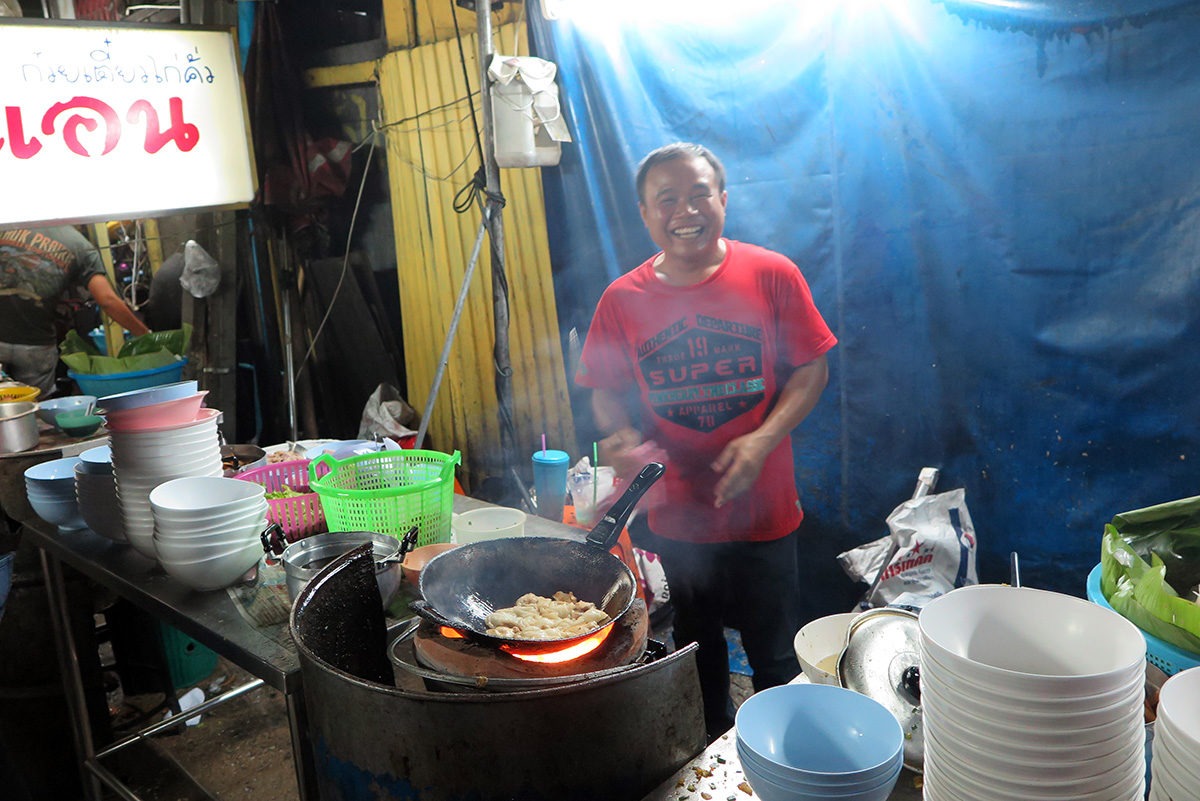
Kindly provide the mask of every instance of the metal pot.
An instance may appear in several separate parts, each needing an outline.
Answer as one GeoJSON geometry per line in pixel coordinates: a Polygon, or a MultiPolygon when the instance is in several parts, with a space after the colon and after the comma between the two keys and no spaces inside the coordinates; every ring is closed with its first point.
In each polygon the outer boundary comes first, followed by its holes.
{"type": "Polygon", "coordinates": [[[488,635],[487,617],[493,610],[510,606],[519,597],[530,592],[549,598],[555,591],[572,591],[579,599],[591,601],[609,615],[609,627],[629,609],[637,590],[632,570],[610,551],[637,501],[664,472],[662,463],[647,464],[599,523],[588,534],[585,542],[549,537],[521,537],[482,541],[461,546],[432,558],[420,573],[419,586],[423,600],[411,602],[410,609],[435,624],[454,628],[475,641],[500,649],[513,648],[529,653],[557,650],[595,635],[600,629],[561,639],[545,640],[519,640],[488,635]]]}
{"type": "Polygon", "coordinates": [[[39,437],[36,413],[38,406],[33,402],[24,401],[20,402],[0,402],[0,453],[15,453],[31,449],[37,444],[39,437]]]}
{"type": "MultiPolygon", "coordinates": [[[[373,553],[376,564],[376,579],[384,609],[388,608],[395,597],[401,583],[402,542],[393,537],[379,533],[364,532],[337,532],[314,535],[294,542],[282,550],[281,559],[285,572],[286,584],[290,599],[294,602],[306,585],[325,567],[347,552],[369,542],[373,544],[373,553]]],[[[269,543],[267,549],[269,554],[274,551],[269,543]]]]}

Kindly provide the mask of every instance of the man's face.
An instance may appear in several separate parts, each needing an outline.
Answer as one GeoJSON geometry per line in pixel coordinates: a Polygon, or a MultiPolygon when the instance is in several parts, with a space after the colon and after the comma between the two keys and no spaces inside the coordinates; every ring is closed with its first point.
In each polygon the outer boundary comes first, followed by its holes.
{"type": "Polygon", "coordinates": [[[640,208],[643,221],[652,239],[663,251],[667,259],[697,266],[709,266],[720,260],[720,239],[723,230],[727,193],[718,189],[716,174],[708,161],[701,157],[681,157],[656,165],[646,173],[640,208]]]}

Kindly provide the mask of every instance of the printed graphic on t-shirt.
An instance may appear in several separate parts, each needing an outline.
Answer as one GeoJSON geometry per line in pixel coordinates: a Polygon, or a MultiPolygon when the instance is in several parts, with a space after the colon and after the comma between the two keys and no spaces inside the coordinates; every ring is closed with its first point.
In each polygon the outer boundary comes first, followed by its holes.
{"type": "Polygon", "coordinates": [[[763,332],[761,328],[697,313],[692,319],[681,318],[638,345],[637,353],[639,368],[649,389],[648,403],[656,414],[664,420],[701,432],[709,432],[755,407],[763,400],[765,392],[762,361],[763,332]]]}
{"type": "Polygon", "coordinates": [[[68,246],[50,237],[30,229],[12,229],[0,233],[0,295],[15,295],[24,299],[40,303],[48,298],[55,299],[61,293],[67,271],[76,257],[68,246]]]}

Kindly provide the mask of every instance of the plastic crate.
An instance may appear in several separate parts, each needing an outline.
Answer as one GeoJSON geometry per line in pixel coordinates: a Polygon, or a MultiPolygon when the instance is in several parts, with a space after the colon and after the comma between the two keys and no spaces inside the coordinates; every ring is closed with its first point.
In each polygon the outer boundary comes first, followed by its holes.
{"type": "MultiPolygon", "coordinates": [[[[1160,669],[1168,676],[1195,667],[1200,667],[1200,655],[1182,649],[1151,634],[1141,630],[1147,645],[1147,661],[1160,669]]],[[[1102,565],[1097,564],[1088,575],[1086,588],[1088,600],[1108,609],[1114,609],[1102,594],[1101,583],[1102,565]]]]}
{"type": "Polygon", "coordinates": [[[217,653],[166,623],[159,623],[159,635],[163,652],[173,686],[177,689],[194,686],[212,674],[217,665],[217,653]]]}
{"type": "Polygon", "coordinates": [[[188,360],[185,358],[177,362],[153,369],[123,373],[101,374],[90,374],[78,373],[72,370],[67,371],[68,376],[78,384],[83,394],[104,397],[129,391],[182,381],[182,372],[188,360]]]}
{"type": "Polygon", "coordinates": [[[459,451],[451,454],[425,450],[391,450],[354,456],[340,461],[325,453],[309,463],[309,487],[319,495],[329,531],[370,531],[402,538],[413,525],[419,527],[417,546],[449,542],[454,488],[454,468],[460,461],[459,451]]]}
{"type": "MultiPolygon", "coordinates": [[[[299,539],[328,530],[325,515],[318,495],[312,491],[285,498],[268,498],[268,519],[282,528],[288,542],[294,542],[299,539]]],[[[263,486],[267,493],[282,491],[286,487],[299,491],[309,485],[309,460],[295,460],[264,465],[244,470],[233,477],[239,480],[248,481],[263,486]]]]}

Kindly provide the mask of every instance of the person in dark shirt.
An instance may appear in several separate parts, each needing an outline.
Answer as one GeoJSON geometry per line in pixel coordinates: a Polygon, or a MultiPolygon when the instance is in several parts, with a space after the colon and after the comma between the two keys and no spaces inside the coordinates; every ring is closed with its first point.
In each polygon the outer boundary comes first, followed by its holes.
{"type": "Polygon", "coordinates": [[[58,357],[55,324],[55,309],[60,298],[72,285],[85,288],[110,318],[137,336],[151,331],[118,294],[108,279],[98,249],[71,225],[40,228],[17,228],[0,230],[0,363],[13,379],[40,388],[43,399],[52,394],[58,357]]]}

